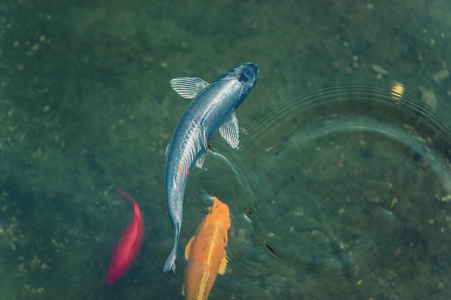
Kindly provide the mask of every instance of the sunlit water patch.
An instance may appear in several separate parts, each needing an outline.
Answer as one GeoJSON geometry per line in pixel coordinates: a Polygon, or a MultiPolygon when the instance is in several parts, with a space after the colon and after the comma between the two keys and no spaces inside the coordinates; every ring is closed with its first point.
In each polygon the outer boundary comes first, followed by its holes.
{"type": "Polygon", "coordinates": [[[305,296],[317,298],[338,297],[370,298],[385,295],[426,296],[441,292],[451,264],[448,254],[449,244],[451,181],[449,163],[451,144],[450,118],[440,109],[435,110],[413,96],[399,83],[348,81],[318,85],[283,99],[274,99],[273,107],[250,124],[242,124],[242,140],[238,151],[229,149],[216,139],[211,142],[221,155],[210,156],[194,181],[203,193],[216,195],[229,206],[233,217],[228,250],[230,278],[225,286],[233,287],[229,292],[248,296],[287,297],[305,296]]]}

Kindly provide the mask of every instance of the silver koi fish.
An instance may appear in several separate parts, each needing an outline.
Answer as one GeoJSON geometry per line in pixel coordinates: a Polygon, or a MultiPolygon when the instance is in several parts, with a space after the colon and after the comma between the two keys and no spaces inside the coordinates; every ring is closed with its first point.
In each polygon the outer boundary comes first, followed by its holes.
{"type": "Polygon", "coordinates": [[[182,222],[183,200],[187,177],[194,166],[202,167],[208,147],[208,141],[218,129],[221,135],[232,148],[237,148],[239,143],[239,126],[235,111],[240,106],[252,89],[258,77],[259,69],[255,63],[246,63],[235,67],[218,77],[210,84],[199,78],[193,77],[184,77],[172,79],[170,83],[173,89],[180,95],[185,98],[193,99],[181,117],[175,129],[166,153],[167,154],[165,170],[166,202],[169,216],[175,228],[175,240],[173,248],[164,265],[163,271],[167,272],[172,269],[175,273],[175,262],[180,231],[182,222]]]}

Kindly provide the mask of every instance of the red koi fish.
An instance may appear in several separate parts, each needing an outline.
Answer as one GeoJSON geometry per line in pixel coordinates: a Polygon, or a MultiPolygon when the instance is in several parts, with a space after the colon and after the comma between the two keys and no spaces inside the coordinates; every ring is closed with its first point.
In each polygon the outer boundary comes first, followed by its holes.
{"type": "Polygon", "coordinates": [[[121,196],[125,197],[132,201],[134,210],[133,218],[124,232],[118,245],[114,249],[108,272],[108,276],[106,280],[107,284],[112,284],[122,277],[129,268],[135,259],[140,248],[143,237],[143,220],[138,206],[133,198],[120,189],[121,196]]]}
{"type": "Polygon", "coordinates": [[[228,239],[227,232],[231,224],[228,206],[220,201],[215,197],[213,197],[214,202],[213,206],[209,209],[209,213],[198,228],[195,236],[193,236],[186,247],[185,257],[188,261],[188,265],[185,271],[185,286],[183,290],[186,299],[207,299],[218,273],[222,275],[225,271],[227,262],[227,258],[225,248],[227,247],[228,239]]]}

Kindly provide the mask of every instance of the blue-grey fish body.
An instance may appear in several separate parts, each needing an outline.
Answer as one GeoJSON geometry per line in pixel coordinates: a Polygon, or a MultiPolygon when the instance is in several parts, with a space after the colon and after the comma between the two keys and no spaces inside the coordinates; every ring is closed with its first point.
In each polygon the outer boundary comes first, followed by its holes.
{"type": "Polygon", "coordinates": [[[258,65],[252,63],[247,63],[235,67],[218,77],[210,84],[198,78],[184,77],[171,80],[172,88],[185,98],[194,98],[182,115],[177,125],[167,150],[167,155],[165,171],[166,200],[168,212],[175,229],[175,240],[173,248],[164,266],[164,271],[175,270],[175,262],[179,235],[182,222],[183,201],[185,188],[188,175],[195,165],[202,167],[207,150],[207,143],[211,136],[219,129],[221,136],[235,149],[239,144],[239,129],[238,120],[234,112],[239,107],[251,90],[255,83],[259,73],[258,65]]]}

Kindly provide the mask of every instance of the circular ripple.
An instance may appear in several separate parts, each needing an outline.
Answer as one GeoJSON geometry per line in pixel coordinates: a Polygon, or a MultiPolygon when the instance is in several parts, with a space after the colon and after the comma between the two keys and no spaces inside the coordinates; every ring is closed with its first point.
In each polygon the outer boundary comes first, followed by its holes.
{"type": "MultiPolygon", "coordinates": [[[[360,264],[378,264],[392,260],[399,253],[402,240],[408,243],[412,236],[422,236],[416,228],[406,229],[410,222],[425,224],[430,221],[441,204],[439,200],[450,194],[451,190],[449,169],[446,164],[450,138],[449,125],[446,120],[412,97],[393,94],[389,85],[368,85],[361,82],[351,82],[344,84],[329,84],[302,94],[284,103],[278,102],[279,111],[262,118],[253,128],[253,132],[242,146],[252,153],[253,163],[247,167],[255,179],[251,181],[253,196],[249,209],[255,234],[259,242],[267,248],[274,257],[283,261],[289,266],[314,272],[340,275],[343,270],[355,275],[360,264]],[[431,208],[429,213],[423,209],[426,203],[431,208]]],[[[419,242],[419,254],[427,248],[427,243],[419,242]]]]}
{"type": "Polygon", "coordinates": [[[209,193],[219,193],[229,206],[234,217],[228,252],[231,269],[246,276],[274,272],[286,278],[294,278],[302,273],[321,279],[348,281],[362,295],[360,278],[390,278],[392,273],[407,274],[413,270],[431,269],[430,246],[442,243],[440,229],[449,227],[445,217],[450,211],[446,203],[451,197],[451,177],[448,163],[451,146],[451,125],[442,111],[434,111],[411,95],[395,89],[396,83],[371,83],[360,81],[326,83],[297,93],[291,97],[275,100],[273,105],[266,113],[255,118],[251,126],[244,127],[239,151],[223,147],[217,138],[213,141],[222,155],[210,156],[199,176],[200,185],[209,193]],[[436,234],[431,234],[431,224],[434,228],[436,234]]]}

